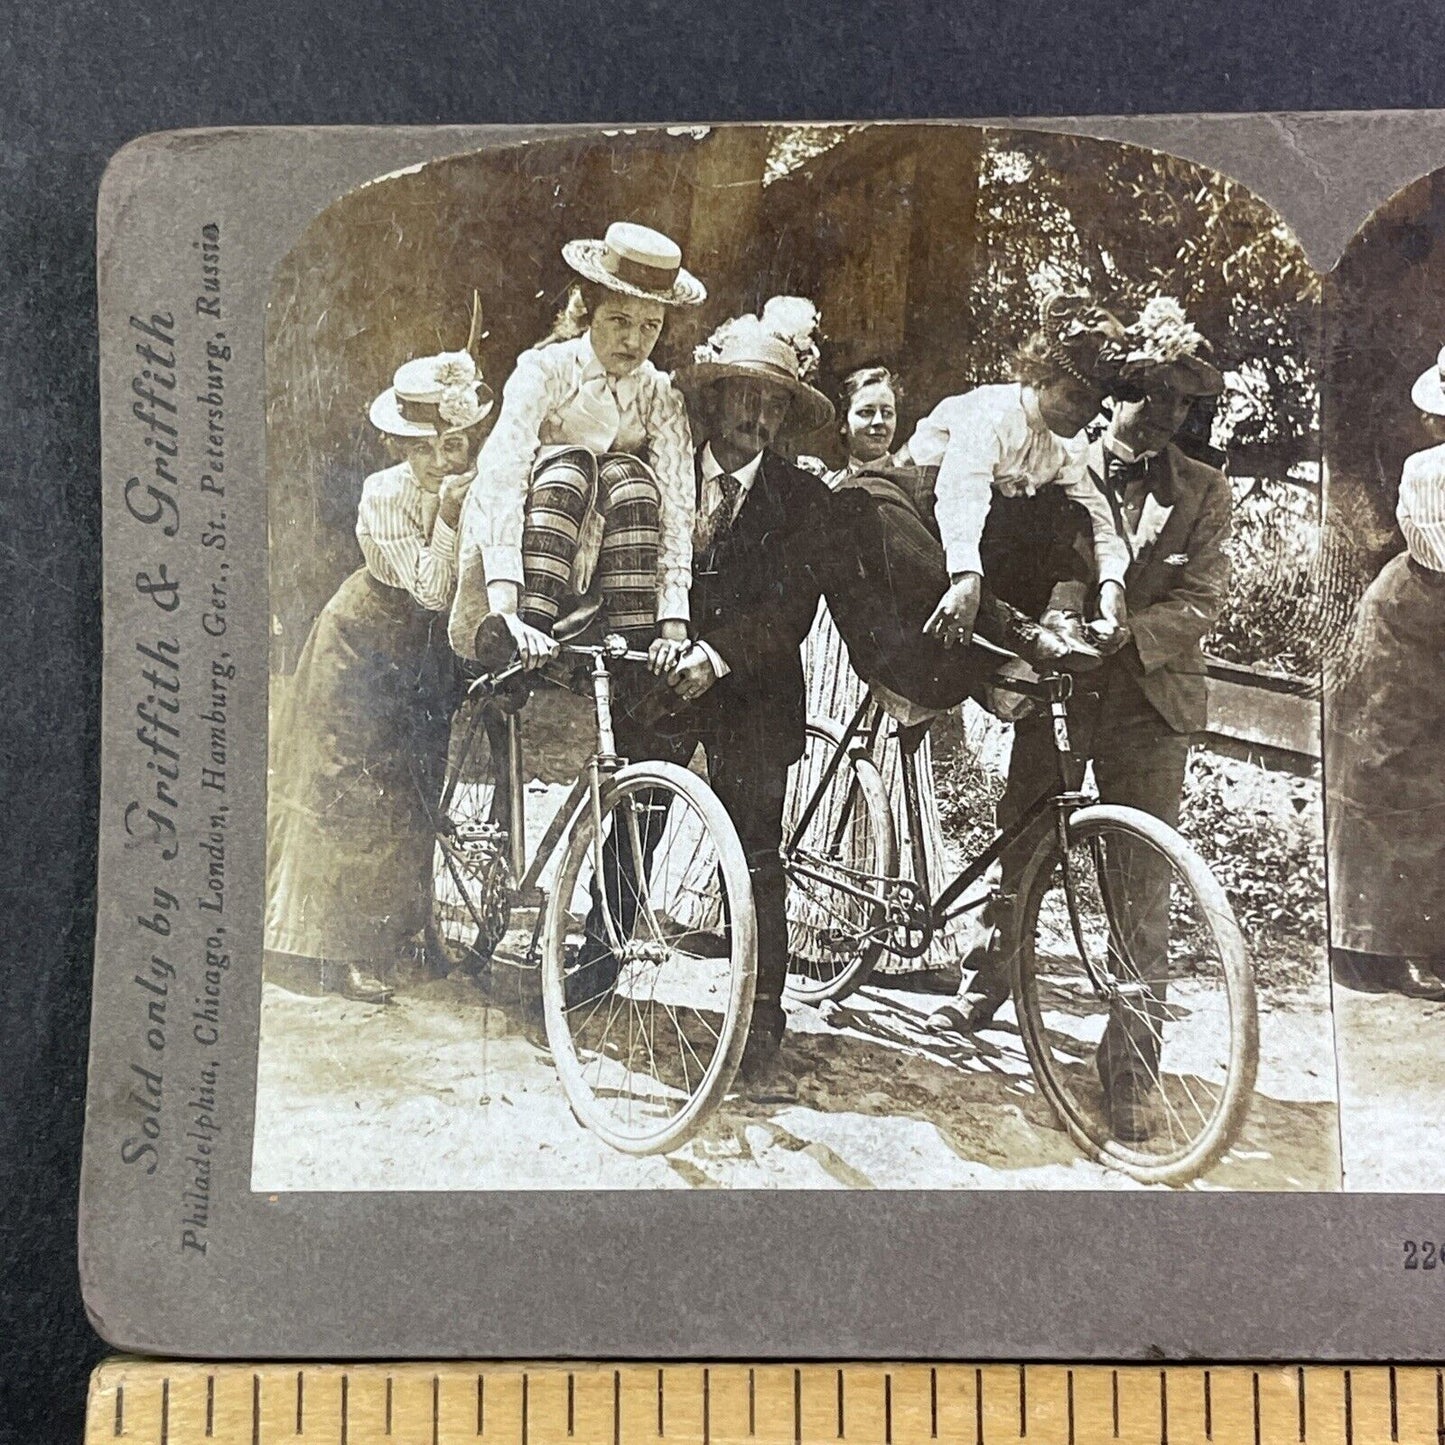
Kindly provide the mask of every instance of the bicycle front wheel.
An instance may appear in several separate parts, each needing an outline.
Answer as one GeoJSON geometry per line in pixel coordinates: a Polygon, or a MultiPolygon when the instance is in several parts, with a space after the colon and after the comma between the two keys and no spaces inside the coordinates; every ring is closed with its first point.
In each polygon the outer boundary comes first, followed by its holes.
{"type": "Polygon", "coordinates": [[[790,963],[785,989],[790,997],[812,1004],[842,999],[866,982],[883,949],[883,926],[886,920],[885,882],[898,872],[898,843],[884,783],[875,764],[865,756],[844,757],[803,827],[796,826],[821,786],[829,763],[842,745],[842,728],[828,720],[808,720],[804,754],[791,773],[789,817],[785,820],[784,863],[788,889],[787,906],[790,963]]]}
{"type": "Polygon", "coordinates": [[[747,1037],[756,982],[756,918],[747,860],[733,824],[711,789],[693,773],[667,762],[625,766],[601,791],[599,829],[590,804],[584,805],[568,836],[543,928],[542,985],[547,1035],[563,1087],[578,1119],[617,1149],[632,1154],[664,1153],[684,1143],[722,1099],[734,1079],[747,1037]]]}
{"type": "Polygon", "coordinates": [[[1084,1153],[1142,1182],[1177,1185],[1192,1181],[1214,1164],[1235,1140],[1250,1102],[1258,1064],[1257,1003],[1245,945],[1226,895],[1203,861],[1167,823],[1134,808],[1100,805],[1080,809],[1069,819],[1067,864],[1054,829],[1041,841],[1021,880],[1013,981],[1021,1033],[1038,1085],[1084,1153]]]}

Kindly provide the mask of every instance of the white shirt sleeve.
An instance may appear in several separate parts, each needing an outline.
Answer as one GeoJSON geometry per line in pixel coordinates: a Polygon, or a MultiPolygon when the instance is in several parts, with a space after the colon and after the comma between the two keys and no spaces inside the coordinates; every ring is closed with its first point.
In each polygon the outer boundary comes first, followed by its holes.
{"type": "Polygon", "coordinates": [[[697,639],[695,643],[707,656],[718,679],[727,676],[731,669],[728,665],[708,642],[702,639],[697,639]]]}
{"type": "Polygon", "coordinates": [[[935,513],[949,573],[983,572],[979,548],[991,503],[995,473],[1003,457],[1003,441],[993,417],[971,395],[957,398],[945,417],[939,407],[932,416],[935,422],[946,425],[948,434],[935,485],[935,513]]]}
{"type": "Polygon", "coordinates": [[[1097,576],[1100,582],[1114,581],[1123,585],[1130,562],[1128,546],[1117,530],[1112,510],[1106,498],[1088,474],[1086,458],[1067,467],[1058,484],[1071,499],[1083,505],[1089,514],[1097,576]]]}
{"type": "Polygon", "coordinates": [[[692,581],[693,532],[696,512],[696,489],[692,439],[683,396],[662,373],[653,373],[647,421],[649,452],[660,495],[657,620],[690,619],[689,593],[692,581]]]}
{"type": "Polygon", "coordinates": [[[523,351],[503,389],[499,415],[478,456],[477,475],[464,504],[461,526],[461,554],[464,561],[478,554],[488,579],[524,584],[522,548],[526,501],[532,470],[541,447],[540,430],[554,400],[552,370],[545,359],[549,349],[523,351]]]}
{"type": "Polygon", "coordinates": [[[428,537],[422,521],[400,487],[393,485],[373,485],[374,477],[364,486],[355,530],[368,570],[382,583],[408,591],[419,605],[436,612],[450,608],[457,581],[457,533],[436,515],[428,537]]]}

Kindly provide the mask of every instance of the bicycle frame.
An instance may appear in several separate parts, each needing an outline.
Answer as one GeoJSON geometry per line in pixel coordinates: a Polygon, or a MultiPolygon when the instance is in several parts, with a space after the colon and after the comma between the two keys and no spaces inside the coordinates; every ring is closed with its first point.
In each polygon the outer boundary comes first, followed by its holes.
{"type": "MultiPolygon", "coordinates": [[[[904,949],[884,933],[884,947],[901,956],[921,956],[939,930],[956,917],[984,906],[981,899],[958,903],[1018,841],[1036,828],[1043,816],[1053,813],[1065,863],[1065,887],[1077,930],[1077,915],[1065,846],[1069,815],[1089,800],[1083,791],[1084,763],[1073,750],[1066,705],[1072,693],[1072,676],[1055,672],[1035,681],[997,677],[994,686],[1047,705],[1050,711],[1060,779],[1059,788],[1040,797],[934,897],[932,893],[923,831],[918,755],[927,727],[895,727],[892,733],[884,733],[884,711],[870,688],[854,713],[793,828],[800,836],[816,813],[847,756],[870,753],[881,736],[896,736],[903,754],[903,786],[913,868],[913,880],[878,877],[867,880],[886,889],[909,881],[925,901],[920,943],[904,949]]],[[[868,903],[879,903],[880,895],[821,874],[799,861],[794,870],[868,903]]],[[[840,842],[849,823],[851,797],[836,826],[834,844],[840,842]]]]}
{"type": "MultiPolygon", "coordinates": [[[[595,864],[601,874],[602,860],[601,795],[604,781],[625,766],[628,760],[617,755],[611,710],[612,698],[609,661],[645,662],[648,654],[629,650],[621,639],[609,639],[599,646],[563,646],[563,652],[592,659],[591,677],[598,745],[584,771],[574,782],[561,808],[554,814],[529,861],[526,835],[523,756],[519,714],[511,711],[504,716],[504,765],[497,770],[505,790],[504,809],[513,899],[523,907],[541,907],[546,898],[538,885],[540,878],[583,807],[590,805],[594,821],[595,864]]],[[[470,754],[477,732],[487,714],[487,700],[502,685],[523,673],[519,663],[473,681],[467,693],[482,699],[470,720],[460,753],[463,763],[470,754]]],[[[460,775],[460,766],[449,778],[438,808],[438,824],[447,817],[460,775]]],[[[461,888],[463,899],[471,906],[465,888],[461,888]]]]}

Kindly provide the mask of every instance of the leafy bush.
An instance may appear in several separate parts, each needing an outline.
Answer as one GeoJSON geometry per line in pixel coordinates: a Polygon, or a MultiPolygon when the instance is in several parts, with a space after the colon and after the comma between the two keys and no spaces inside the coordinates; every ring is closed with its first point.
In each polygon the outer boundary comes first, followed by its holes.
{"type": "Polygon", "coordinates": [[[1239,922],[1252,943],[1261,944],[1271,935],[1282,935],[1312,946],[1323,946],[1326,928],[1324,851],[1319,783],[1269,771],[1257,765],[1197,750],[1191,758],[1184,791],[1181,832],[1201,854],[1228,893],[1239,922]]]}
{"type": "MultiPolygon", "coordinates": [[[[1322,948],[1326,933],[1324,857],[1319,783],[1269,771],[1252,763],[1195,750],[1191,757],[1183,794],[1181,831],[1225,888],[1252,949],[1259,955],[1297,954],[1322,948]]],[[[965,746],[951,746],[935,750],[937,789],[943,828],[964,859],[972,859],[994,839],[993,812],[1003,789],[1003,778],[965,746]]]]}

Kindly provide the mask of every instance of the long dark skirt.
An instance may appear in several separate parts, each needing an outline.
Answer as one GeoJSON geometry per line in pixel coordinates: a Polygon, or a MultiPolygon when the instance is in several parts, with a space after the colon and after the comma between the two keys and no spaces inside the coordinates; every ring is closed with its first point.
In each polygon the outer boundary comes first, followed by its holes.
{"type": "Polygon", "coordinates": [[[278,719],[268,803],[268,890],[265,947],[277,953],[389,965],[426,923],[429,907],[434,834],[431,810],[440,794],[457,679],[455,660],[447,644],[446,617],[420,607],[405,590],[383,585],[362,567],[345,582],[321,613],[312,629],[278,719]]]}
{"type": "Polygon", "coordinates": [[[1386,565],[1362,600],[1356,640],[1357,674],[1330,699],[1326,755],[1332,926],[1337,948],[1404,959],[1445,956],[1445,574],[1429,571],[1402,554],[1386,565]]]}

